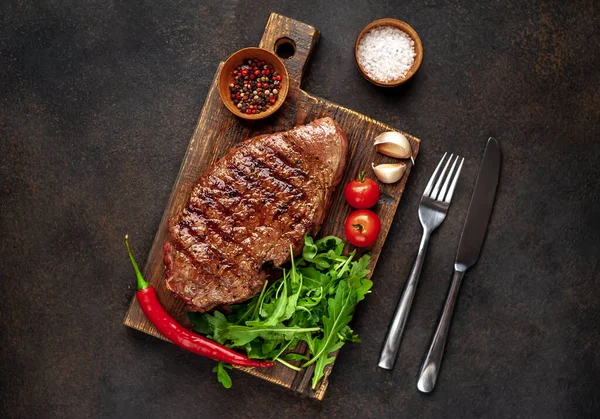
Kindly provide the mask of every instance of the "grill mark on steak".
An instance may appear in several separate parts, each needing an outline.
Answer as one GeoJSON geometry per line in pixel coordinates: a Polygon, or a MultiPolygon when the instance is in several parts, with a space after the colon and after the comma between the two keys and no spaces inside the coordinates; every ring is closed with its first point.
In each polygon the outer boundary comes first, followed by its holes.
{"type": "MultiPolygon", "coordinates": [[[[235,223],[237,218],[241,217],[241,214],[245,214],[244,217],[248,219],[252,217],[256,223],[260,224],[260,219],[256,220],[257,215],[261,215],[260,208],[260,204],[254,199],[246,199],[242,193],[232,198],[230,193],[223,193],[220,195],[216,194],[215,196],[218,201],[227,201],[228,205],[227,211],[232,214],[229,218],[220,219],[222,229],[228,231],[240,243],[247,238],[249,233],[247,228],[248,222],[245,227],[236,227],[235,223]]],[[[210,218],[219,218],[218,213],[212,207],[200,202],[193,201],[194,206],[202,208],[210,218]]],[[[223,180],[214,178],[214,174],[208,177],[209,185],[203,187],[208,188],[212,185],[219,185],[223,180]]],[[[274,198],[274,194],[269,193],[268,200],[270,203],[274,198]]]]}
{"type": "MultiPolygon", "coordinates": [[[[165,264],[174,269],[188,273],[192,270],[197,273],[189,277],[180,278],[176,277],[171,278],[170,286],[177,288],[182,292],[177,293],[177,296],[187,303],[192,310],[199,305],[207,307],[207,310],[215,305],[210,303],[211,295],[215,293],[223,292],[223,284],[220,277],[209,273],[204,269],[198,269],[192,265],[193,257],[175,249],[169,241],[165,245],[165,264]]],[[[231,293],[223,293],[221,297],[230,299],[236,296],[227,297],[231,293]]],[[[251,282],[247,281],[248,287],[252,286],[251,282]]],[[[257,283],[252,283],[255,288],[257,283]]],[[[256,278],[259,282],[261,278],[256,278]]]]}
{"type": "MultiPolygon", "coordinates": [[[[280,201],[276,206],[273,219],[275,220],[288,210],[294,214],[292,203],[301,199],[305,196],[303,191],[299,187],[304,180],[305,176],[298,180],[299,185],[297,186],[292,183],[293,179],[290,175],[285,180],[285,171],[294,172],[293,168],[286,166],[270,166],[266,160],[259,156],[254,156],[252,149],[249,155],[255,159],[250,160],[252,167],[258,169],[259,178],[264,178],[265,182],[273,182],[276,186],[285,185],[285,189],[284,193],[279,195],[280,201]]],[[[262,206],[270,202],[265,199],[261,201],[262,206]]],[[[275,196],[275,193],[270,193],[269,196],[275,196]]],[[[262,214],[266,215],[268,213],[263,210],[262,214]]],[[[263,223],[266,217],[263,217],[263,223]]]]}
{"type": "Polygon", "coordinates": [[[229,219],[232,215],[232,213],[228,207],[224,206],[221,202],[211,191],[204,188],[198,188],[197,193],[197,200],[190,201],[184,211],[187,210],[194,209],[198,211],[203,211],[206,209],[210,209],[216,213],[214,218],[218,219],[225,220],[229,219]]]}
{"type": "Polygon", "coordinates": [[[271,163],[271,167],[277,171],[279,178],[284,177],[299,177],[300,182],[304,180],[308,177],[308,173],[297,166],[301,161],[300,155],[295,158],[296,165],[292,165],[288,159],[283,157],[283,154],[277,152],[272,148],[267,145],[262,145],[255,147],[249,147],[249,154],[259,161],[266,163],[267,167],[271,163]]]}
{"type": "MultiPolygon", "coordinates": [[[[227,184],[228,190],[223,190],[221,185],[226,184],[226,180],[221,178],[221,176],[213,173],[206,180],[204,187],[208,189],[212,189],[216,194],[221,193],[220,197],[225,200],[229,199],[232,201],[229,206],[228,210],[230,215],[237,211],[233,208],[237,208],[237,210],[252,211],[255,212],[256,208],[250,204],[248,200],[243,198],[246,191],[245,185],[243,190],[237,189],[227,184]],[[242,208],[238,208],[235,205],[242,205],[242,208]]],[[[229,181],[232,183],[236,182],[233,178],[229,177],[229,181]]]]}
{"type": "MultiPolygon", "coordinates": [[[[258,160],[250,155],[251,156],[244,156],[241,160],[242,166],[237,166],[233,169],[234,173],[239,174],[241,173],[244,178],[254,185],[260,185],[262,188],[257,189],[255,193],[260,194],[262,189],[266,186],[265,183],[283,192],[288,193],[297,191],[296,187],[286,179],[278,178],[280,177],[274,175],[269,166],[258,160]]],[[[270,191],[274,191],[271,188],[270,191]]]]}
{"type": "MultiPolygon", "coordinates": [[[[198,207],[196,201],[190,201],[183,215],[186,220],[190,216],[186,214],[186,210],[199,214],[205,219],[204,224],[211,220],[219,219],[221,223],[227,225],[227,229],[233,229],[229,218],[223,217],[220,211],[226,212],[225,208],[220,205],[219,198],[210,194],[211,199],[205,199],[209,205],[205,205],[198,207]]],[[[266,211],[258,212],[261,216],[261,223],[265,224],[265,215],[274,215],[267,220],[271,222],[275,221],[282,215],[286,213],[286,209],[290,207],[292,199],[297,199],[303,195],[300,190],[299,194],[287,196],[288,201],[284,201],[274,206],[275,209],[272,214],[266,211]]],[[[252,243],[245,244],[240,240],[239,242],[247,251],[248,253],[257,257],[264,257],[271,249],[263,249],[262,252],[254,252],[248,248],[252,243]]],[[[303,217],[291,210],[287,212],[291,214],[296,219],[303,217]]],[[[242,237],[248,238],[248,234],[241,235],[237,233],[236,238],[239,239],[242,237]]],[[[198,197],[203,197],[204,195],[200,190],[198,197]]],[[[224,232],[225,228],[219,227],[219,230],[224,232]]],[[[278,232],[277,237],[281,236],[281,231],[278,232]]],[[[228,236],[234,241],[236,240],[231,236],[228,236]]],[[[274,197],[274,194],[269,194],[274,197]]],[[[213,225],[216,225],[213,220],[213,225]]],[[[246,233],[248,232],[246,228],[246,233]]]]}
{"type": "Polygon", "coordinates": [[[248,189],[256,190],[255,195],[251,201],[257,204],[252,206],[260,216],[260,224],[267,222],[268,211],[262,211],[262,208],[266,205],[272,204],[276,197],[281,203],[278,207],[285,207],[275,211],[275,216],[270,219],[276,220],[290,207],[283,202],[301,198],[305,195],[300,190],[286,180],[276,177],[267,165],[264,165],[255,160],[249,160],[246,158],[241,161],[249,163],[239,167],[232,168],[233,175],[242,182],[252,186],[248,189]],[[265,196],[260,196],[264,192],[270,192],[265,196]]]}
{"type": "MultiPolygon", "coordinates": [[[[204,242],[195,244],[191,247],[186,249],[181,247],[180,242],[175,244],[176,249],[184,255],[199,273],[199,283],[207,282],[211,283],[217,281],[219,287],[235,288],[237,286],[249,286],[248,284],[252,282],[248,273],[260,270],[260,266],[250,257],[237,249],[228,248],[234,251],[226,255],[226,243],[220,242],[224,251],[219,250],[213,244],[209,244],[204,242]],[[196,246],[200,246],[210,252],[214,261],[215,257],[218,260],[216,264],[207,263],[202,265],[197,259],[196,253],[190,250],[196,246]]],[[[193,235],[192,229],[188,226],[184,224],[183,228],[180,232],[180,235],[193,235]]]]}
{"type": "Polygon", "coordinates": [[[313,234],[319,229],[331,199],[333,189],[339,181],[345,165],[347,141],[345,136],[330,118],[324,118],[286,132],[260,136],[242,142],[209,168],[193,189],[188,203],[179,214],[170,220],[168,238],[165,248],[166,286],[190,305],[191,310],[207,311],[218,305],[231,304],[245,300],[261,290],[266,276],[263,264],[279,266],[289,260],[291,245],[295,254],[302,250],[304,234],[313,234]]]}
{"type": "Polygon", "coordinates": [[[288,153],[287,155],[278,151],[277,149],[270,146],[267,144],[263,146],[265,150],[271,154],[275,158],[280,161],[284,165],[290,167],[293,171],[297,171],[299,176],[300,175],[306,178],[309,174],[302,169],[297,166],[303,162],[302,156],[296,152],[293,152],[297,155],[291,156],[291,159],[286,156],[294,153],[288,153]]]}
{"type": "Polygon", "coordinates": [[[239,196],[241,191],[229,184],[217,174],[213,172],[209,174],[206,178],[202,179],[204,181],[199,183],[199,186],[211,186],[215,193],[222,193],[232,197],[239,196]]]}
{"type": "MultiPolygon", "coordinates": [[[[187,208],[188,211],[195,216],[197,220],[201,223],[211,232],[220,236],[224,240],[235,245],[240,247],[246,254],[251,254],[251,252],[247,247],[235,240],[233,236],[227,232],[222,229],[215,221],[206,214],[199,208],[191,204],[187,208]]],[[[194,229],[190,227],[189,230],[190,234],[193,235],[200,240],[205,240],[207,235],[201,235],[197,233],[194,229]]]]}
{"type": "Polygon", "coordinates": [[[214,274],[216,273],[214,268],[228,265],[233,262],[228,260],[211,243],[207,243],[205,238],[201,240],[189,240],[199,236],[193,234],[189,221],[182,221],[176,224],[177,236],[174,242],[176,249],[187,255],[187,257],[193,260],[195,267],[199,270],[214,274]],[[199,257],[194,255],[200,248],[203,248],[211,254],[202,257],[199,257]],[[211,261],[216,258],[218,264],[202,263],[204,261],[211,261]],[[187,241],[192,241],[188,246],[187,241]]]}
{"type": "MultiPolygon", "coordinates": [[[[225,271],[230,270],[236,273],[236,267],[242,267],[239,259],[230,256],[239,256],[240,250],[230,246],[227,248],[225,243],[219,241],[222,247],[218,248],[212,243],[207,243],[205,239],[199,240],[192,240],[191,245],[187,246],[184,240],[188,241],[192,239],[201,237],[193,229],[189,221],[181,221],[174,227],[177,231],[176,238],[173,243],[178,251],[182,252],[193,264],[197,271],[207,273],[213,276],[218,275],[223,275],[225,271]],[[199,257],[198,253],[199,249],[203,252],[199,257]],[[205,255],[206,251],[210,255],[205,255]]],[[[255,262],[246,256],[241,262],[251,263],[255,262]]],[[[215,239],[215,232],[213,231],[213,239],[215,239]]],[[[223,279],[228,279],[226,274],[223,279]]]]}
{"type": "MultiPolygon", "coordinates": [[[[184,245],[181,240],[172,240],[172,244],[175,249],[176,250],[187,258],[190,264],[200,273],[205,272],[210,265],[204,265],[200,263],[193,254],[194,253],[190,250],[194,245],[188,247],[184,245]]],[[[214,257],[219,257],[220,255],[214,254],[213,250],[210,245],[206,245],[207,249],[214,257]]],[[[214,274],[214,272],[207,272],[211,274],[214,274]]]]}
{"type": "MultiPolygon", "coordinates": [[[[203,211],[211,218],[220,220],[222,225],[228,228],[221,228],[228,231],[232,230],[235,222],[242,214],[244,218],[252,217],[260,213],[260,205],[253,200],[245,199],[243,191],[240,191],[231,186],[225,189],[221,186],[227,181],[212,173],[206,180],[207,185],[203,186],[199,185],[195,190],[197,197],[190,199],[190,204],[203,211]],[[212,192],[210,196],[210,202],[203,201],[203,197],[209,192],[212,192]]],[[[247,185],[247,181],[242,184],[247,185]]]]}

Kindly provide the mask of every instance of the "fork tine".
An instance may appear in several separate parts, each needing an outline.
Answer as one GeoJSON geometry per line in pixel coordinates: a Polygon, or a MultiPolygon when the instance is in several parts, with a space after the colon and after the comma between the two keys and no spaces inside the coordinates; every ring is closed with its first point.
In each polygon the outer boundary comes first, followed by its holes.
{"type": "Polygon", "coordinates": [[[445,165],[443,170],[440,175],[433,190],[431,195],[430,196],[434,199],[436,199],[444,178],[448,167],[451,160],[452,160],[453,154],[451,154],[445,165]]]}
{"type": "Polygon", "coordinates": [[[447,154],[445,152],[441,159],[431,177],[427,185],[423,194],[425,196],[429,196],[429,195],[431,191],[437,174],[447,154]]]}
{"type": "Polygon", "coordinates": [[[463,157],[458,168],[455,174],[455,175],[444,202],[449,204],[452,198],[454,190],[458,180],[464,161],[463,157]]]}
{"type": "Polygon", "coordinates": [[[453,176],[452,175],[454,171],[456,164],[458,161],[460,157],[457,155],[450,169],[438,196],[433,198],[439,201],[443,201],[453,176]]]}

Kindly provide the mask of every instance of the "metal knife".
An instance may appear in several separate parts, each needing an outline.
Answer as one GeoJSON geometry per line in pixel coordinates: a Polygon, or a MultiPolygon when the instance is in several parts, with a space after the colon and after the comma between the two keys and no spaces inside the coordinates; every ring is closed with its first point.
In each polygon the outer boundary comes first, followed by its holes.
{"type": "Polygon", "coordinates": [[[498,142],[493,138],[489,138],[461,236],[456,257],[450,286],[437,328],[431,342],[429,350],[419,372],[417,387],[421,392],[429,393],[434,389],[439,372],[449,329],[460,286],[466,271],[476,263],[479,257],[486,233],[493,206],[500,174],[501,160],[501,152],[498,142]]]}

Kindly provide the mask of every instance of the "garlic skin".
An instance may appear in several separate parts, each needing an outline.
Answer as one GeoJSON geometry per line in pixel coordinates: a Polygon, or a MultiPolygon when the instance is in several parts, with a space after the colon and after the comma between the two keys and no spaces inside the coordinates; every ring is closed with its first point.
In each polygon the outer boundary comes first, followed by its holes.
{"type": "Polygon", "coordinates": [[[394,183],[400,180],[403,176],[406,170],[406,164],[402,162],[397,163],[389,164],[380,164],[376,166],[372,162],[372,168],[375,174],[379,181],[383,183],[388,184],[394,183]]]}
{"type": "Polygon", "coordinates": [[[404,135],[395,131],[390,131],[381,134],[375,138],[374,144],[376,148],[377,152],[392,157],[404,159],[405,158],[412,158],[412,155],[410,143],[404,135]]]}

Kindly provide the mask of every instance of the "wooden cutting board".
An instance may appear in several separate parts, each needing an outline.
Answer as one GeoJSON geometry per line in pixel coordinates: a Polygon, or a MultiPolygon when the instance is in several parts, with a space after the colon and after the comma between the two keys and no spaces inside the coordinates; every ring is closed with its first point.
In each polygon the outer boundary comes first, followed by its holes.
{"type": "MultiPolygon", "coordinates": [[[[344,238],[344,220],[352,209],[345,203],[343,187],[362,170],[372,174],[370,167],[372,162],[393,162],[394,160],[376,153],[373,144],[374,138],[382,132],[393,130],[391,127],[348,109],[307,93],[301,89],[302,75],[319,38],[319,31],[311,26],[272,12],[269,18],[259,46],[280,55],[285,48],[294,50],[293,56],[283,60],[289,73],[290,81],[288,97],[280,110],[273,116],[261,121],[249,122],[237,118],[226,109],[219,97],[217,82],[222,63],[217,70],[204,105],[196,128],[192,137],[144,268],[144,277],[154,286],[165,309],[182,324],[190,325],[185,313],[185,304],[167,290],[164,283],[163,246],[166,236],[168,219],[180,211],[187,201],[195,183],[202,173],[237,143],[259,134],[288,130],[299,124],[304,124],[323,116],[331,116],[346,133],[349,141],[349,161],[344,177],[335,192],[332,204],[320,235],[332,234],[344,238]]],[[[270,369],[256,370],[240,368],[251,374],[320,400],[324,397],[333,363],[327,367],[325,376],[315,391],[311,389],[312,366],[300,373],[279,364],[270,369]]],[[[381,219],[382,231],[377,241],[372,247],[370,269],[374,269],[406,184],[412,165],[407,161],[407,170],[401,181],[391,185],[380,184],[381,197],[375,211],[381,219]]],[[[165,339],[148,321],[134,298],[124,321],[125,325],[157,337],[165,339]]],[[[404,133],[411,142],[413,157],[418,155],[420,140],[409,134],[404,133]]],[[[352,350],[353,344],[347,344],[343,350],[352,350]]],[[[366,342],[362,344],[378,345],[382,342],[366,342]]],[[[214,379],[211,372],[207,371],[207,379],[214,379]]],[[[301,351],[306,348],[296,348],[301,351]]]]}

